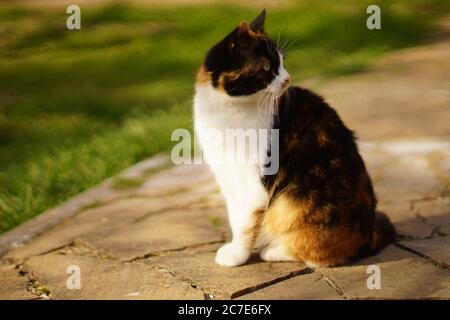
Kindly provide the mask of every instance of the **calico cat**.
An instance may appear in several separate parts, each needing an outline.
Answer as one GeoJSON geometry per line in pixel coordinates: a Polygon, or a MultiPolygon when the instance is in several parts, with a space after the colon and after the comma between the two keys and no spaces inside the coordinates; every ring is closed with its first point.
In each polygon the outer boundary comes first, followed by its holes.
{"type": "Polygon", "coordinates": [[[377,252],[395,240],[395,228],[384,214],[375,211],[376,201],[371,181],[357,147],[353,133],[343,123],[336,112],[321,97],[306,89],[290,86],[290,76],[284,67],[282,53],[264,31],[265,10],[251,23],[243,22],[228,35],[210,49],[197,75],[194,102],[195,130],[205,157],[213,172],[226,201],[233,240],[217,250],[216,263],[225,266],[235,266],[243,264],[247,261],[255,243],[260,249],[261,259],[268,261],[302,261],[311,267],[324,267],[345,264],[357,258],[377,252]],[[268,163],[258,154],[256,163],[225,164],[217,159],[225,147],[224,143],[209,140],[207,132],[212,128],[224,132],[229,129],[279,129],[279,169],[275,175],[261,175],[262,169],[268,163]]]}

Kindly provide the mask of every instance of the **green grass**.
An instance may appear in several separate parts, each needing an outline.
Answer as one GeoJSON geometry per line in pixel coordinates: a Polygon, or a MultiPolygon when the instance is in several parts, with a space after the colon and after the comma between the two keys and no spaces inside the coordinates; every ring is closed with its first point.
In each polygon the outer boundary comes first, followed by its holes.
{"type": "MultiPolygon", "coordinates": [[[[191,109],[194,75],[207,49],[241,21],[253,18],[261,8],[214,5],[158,8],[111,5],[98,8],[82,7],[82,31],[69,31],[65,28],[66,10],[51,10],[2,5],[0,9],[0,233],[4,232],[152,154],[171,149],[170,133],[177,127],[192,128],[191,109]]],[[[292,42],[286,64],[296,81],[318,76],[324,78],[361,71],[384,52],[417,44],[426,40],[439,16],[450,11],[446,1],[404,0],[388,1],[318,1],[306,0],[297,5],[269,10],[266,29],[281,42],[292,42]],[[366,6],[375,2],[382,8],[382,30],[370,31],[365,28],[366,6]]]]}

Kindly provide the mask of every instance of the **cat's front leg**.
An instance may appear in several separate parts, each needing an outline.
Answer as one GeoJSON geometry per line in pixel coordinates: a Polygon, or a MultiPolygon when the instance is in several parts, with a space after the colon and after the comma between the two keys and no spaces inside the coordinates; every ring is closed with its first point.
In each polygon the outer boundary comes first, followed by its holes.
{"type": "Polygon", "coordinates": [[[267,198],[267,194],[261,183],[257,169],[250,166],[233,166],[232,168],[228,167],[217,180],[226,199],[228,212],[229,221],[232,233],[232,241],[222,246],[217,252],[215,262],[224,266],[237,266],[245,263],[249,259],[254,241],[258,231],[259,221],[262,217],[263,211],[267,198]]]}
{"type": "Polygon", "coordinates": [[[228,215],[232,232],[232,240],[224,245],[217,251],[215,260],[219,265],[226,266],[236,266],[244,264],[249,259],[251,252],[253,242],[253,238],[252,234],[255,223],[256,217],[254,217],[251,210],[245,210],[233,209],[235,210],[230,210],[228,215]]]}

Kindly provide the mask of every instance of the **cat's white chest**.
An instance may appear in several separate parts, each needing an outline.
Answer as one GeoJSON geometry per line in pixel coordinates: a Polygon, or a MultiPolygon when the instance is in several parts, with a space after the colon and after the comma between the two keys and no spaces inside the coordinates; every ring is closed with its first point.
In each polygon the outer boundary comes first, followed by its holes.
{"type": "Polygon", "coordinates": [[[227,132],[235,130],[249,131],[269,130],[271,125],[269,110],[266,106],[258,105],[257,97],[234,98],[215,91],[212,87],[204,86],[197,86],[194,101],[194,108],[196,136],[202,148],[203,156],[214,173],[217,182],[226,201],[229,220],[234,240],[220,249],[216,257],[216,262],[222,265],[237,265],[246,260],[251,248],[251,239],[246,232],[251,229],[255,222],[254,214],[266,207],[268,194],[261,180],[263,158],[266,154],[267,140],[260,141],[265,138],[257,135],[257,143],[259,147],[255,150],[246,148],[245,151],[236,151],[245,153],[244,157],[252,155],[247,153],[255,152],[256,161],[242,164],[233,162],[229,163],[222,157],[224,152],[233,152],[228,149],[226,137],[222,139],[210,139],[211,130],[226,136],[227,132]],[[262,151],[259,146],[265,147],[262,151]]]}
{"type": "Polygon", "coordinates": [[[223,163],[225,155],[227,160],[244,158],[251,161],[249,163],[260,166],[264,163],[266,153],[268,136],[272,123],[271,108],[263,101],[263,97],[257,95],[242,97],[231,97],[212,88],[212,86],[197,86],[194,101],[194,106],[195,128],[198,140],[202,148],[204,157],[213,166],[218,163],[223,163]],[[229,148],[231,142],[235,141],[240,138],[242,143],[253,144],[246,147],[244,151],[234,148],[229,148]],[[232,153],[246,152],[246,156],[237,154],[230,155],[232,153]],[[215,159],[220,156],[222,159],[215,159]],[[250,159],[257,159],[255,162],[250,159]]]}

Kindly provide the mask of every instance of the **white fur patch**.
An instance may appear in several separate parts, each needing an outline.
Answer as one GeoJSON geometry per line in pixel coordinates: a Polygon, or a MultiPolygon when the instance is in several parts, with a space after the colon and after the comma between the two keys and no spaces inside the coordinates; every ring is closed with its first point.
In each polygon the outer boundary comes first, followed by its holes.
{"type": "MultiPolygon", "coordinates": [[[[221,91],[217,90],[210,84],[197,84],[194,100],[194,114],[196,135],[203,150],[203,154],[213,172],[223,194],[226,200],[230,224],[233,236],[231,243],[225,245],[217,251],[216,261],[219,265],[233,266],[245,263],[249,257],[251,249],[248,231],[255,223],[253,215],[254,211],[266,205],[268,195],[261,181],[261,167],[266,161],[260,157],[266,153],[259,150],[257,155],[249,156],[261,160],[253,164],[228,164],[217,158],[227,147],[222,143],[211,143],[207,134],[210,129],[219,130],[225,134],[227,129],[263,129],[270,130],[272,126],[272,121],[275,105],[275,96],[282,88],[283,81],[289,76],[284,68],[281,57],[279,74],[267,88],[249,96],[233,97],[221,91]]],[[[250,149],[245,152],[252,152],[250,149]]]]}
{"type": "Polygon", "coordinates": [[[283,57],[279,52],[280,66],[279,64],[278,74],[276,78],[270,84],[267,89],[273,92],[278,94],[283,92],[284,87],[283,89],[284,84],[283,84],[288,78],[290,82],[290,76],[286,69],[284,68],[283,57]]]}

